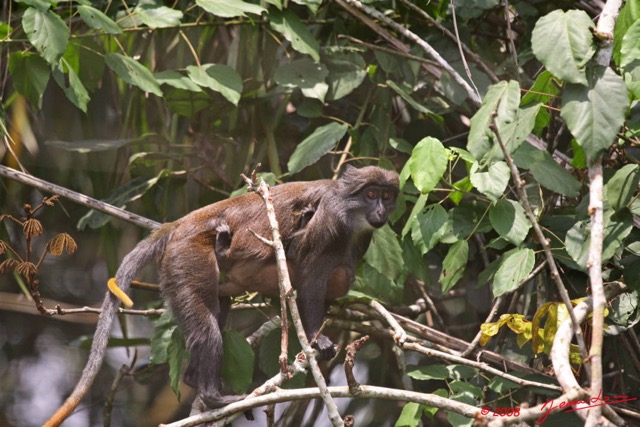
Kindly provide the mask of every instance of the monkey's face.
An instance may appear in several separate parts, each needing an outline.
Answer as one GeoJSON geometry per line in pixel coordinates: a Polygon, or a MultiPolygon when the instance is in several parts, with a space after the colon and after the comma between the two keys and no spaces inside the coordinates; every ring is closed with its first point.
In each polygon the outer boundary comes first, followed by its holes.
{"type": "Polygon", "coordinates": [[[362,193],[366,206],[365,217],[369,225],[375,228],[380,228],[388,221],[389,215],[396,208],[397,188],[380,186],[367,186],[362,193]]]}

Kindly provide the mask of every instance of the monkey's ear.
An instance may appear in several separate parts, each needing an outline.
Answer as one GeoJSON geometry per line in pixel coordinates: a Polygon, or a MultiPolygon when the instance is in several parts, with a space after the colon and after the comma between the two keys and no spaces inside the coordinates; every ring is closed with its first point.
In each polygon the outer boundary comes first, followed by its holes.
{"type": "Polygon", "coordinates": [[[358,169],[350,164],[344,164],[340,177],[341,178],[348,175],[355,173],[358,169]]]}

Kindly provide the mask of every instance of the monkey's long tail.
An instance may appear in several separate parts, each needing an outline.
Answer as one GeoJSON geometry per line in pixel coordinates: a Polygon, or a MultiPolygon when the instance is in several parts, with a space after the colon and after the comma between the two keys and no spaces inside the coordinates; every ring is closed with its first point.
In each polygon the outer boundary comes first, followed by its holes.
{"type": "MultiPolygon", "coordinates": [[[[119,300],[111,292],[107,292],[101,308],[88,361],[74,390],[64,403],[51,417],[44,425],[44,427],[57,427],[73,412],[88,392],[102,364],[108,341],[113,321],[115,317],[119,300]]],[[[121,289],[126,292],[137,273],[147,264],[156,259],[163,253],[166,242],[170,234],[168,229],[173,228],[163,226],[137,245],[123,260],[116,274],[116,282],[121,289]]]]}

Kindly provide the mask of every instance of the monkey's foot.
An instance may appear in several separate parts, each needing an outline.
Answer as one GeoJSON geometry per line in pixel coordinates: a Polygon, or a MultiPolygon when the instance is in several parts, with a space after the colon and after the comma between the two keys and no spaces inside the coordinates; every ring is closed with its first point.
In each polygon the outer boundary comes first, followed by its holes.
{"type": "Polygon", "coordinates": [[[319,360],[329,360],[333,358],[336,354],[336,349],[334,344],[329,338],[324,335],[319,335],[317,338],[315,343],[313,343],[313,347],[317,349],[319,353],[319,360]]]}

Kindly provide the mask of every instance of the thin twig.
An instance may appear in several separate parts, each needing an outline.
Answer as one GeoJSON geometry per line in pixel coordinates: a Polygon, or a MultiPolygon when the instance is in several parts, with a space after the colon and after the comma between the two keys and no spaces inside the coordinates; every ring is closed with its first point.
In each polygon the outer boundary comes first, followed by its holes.
{"type": "Polygon", "coordinates": [[[77,203],[127,221],[147,229],[157,229],[161,224],[149,219],[82,194],[57,185],[2,165],[0,165],[0,175],[5,177],[36,188],[42,191],[59,195],[77,203]]]}
{"type": "Polygon", "coordinates": [[[468,96],[475,105],[480,105],[481,99],[471,87],[457,71],[430,45],[416,34],[377,10],[369,6],[364,4],[358,0],[345,0],[343,1],[372,17],[380,21],[414,42],[427,53],[426,54],[437,62],[443,69],[447,71],[456,82],[464,89],[468,96]]]}
{"type": "MultiPolygon", "coordinates": [[[[281,299],[286,299],[296,332],[304,353],[308,360],[316,383],[321,392],[321,396],[327,409],[329,418],[334,426],[343,426],[344,422],[340,416],[338,409],[327,388],[327,385],[318,364],[315,353],[308,340],[302,324],[301,318],[295,298],[295,293],[291,285],[284,247],[282,242],[278,224],[268,185],[260,178],[260,183],[255,191],[263,198],[272,234],[271,246],[273,247],[275,254],[279,280],[281,299]]],[[[253,188],[255,181],[251,181],[248,185],[253,188]]],[[[287,314],[283,313],[283,319],[287,314]]],[[[242,177],[247,181],[246,177],[242,177]]]]}

